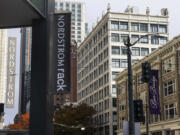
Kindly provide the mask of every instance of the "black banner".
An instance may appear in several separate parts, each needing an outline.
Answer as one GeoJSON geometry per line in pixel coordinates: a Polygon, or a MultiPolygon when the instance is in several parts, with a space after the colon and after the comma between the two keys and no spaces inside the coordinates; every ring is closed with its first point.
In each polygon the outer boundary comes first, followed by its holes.
{"type": "Polygon", "coordinates": [[[71,37],[71,13],[67,12],[69,13],[61,13],[55,14],[55,18],[54,16],[55,22],[55,61],[56,59],[55,64],[55,86],[56,92],[61,93],[70,93],[70,55],[71,37]]]}

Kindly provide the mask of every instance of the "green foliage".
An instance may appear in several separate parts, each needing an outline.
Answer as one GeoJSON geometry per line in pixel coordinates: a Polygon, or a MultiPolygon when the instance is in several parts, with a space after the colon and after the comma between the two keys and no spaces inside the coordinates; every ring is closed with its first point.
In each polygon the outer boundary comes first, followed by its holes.
{"type": "Polygon", "coordinates": [[[89,106],[86,104],[82,104],[75,106],[71,105],[69,106],[65,106],[57,111],[56,110],[55,117],[55,123],[59,123],[59,125],[57,124],[55,124],[55,135],[83,135],[83,132],[90,134],[93,129],[92,118],[92,116],[96,113],[93,107],[89,106]],[[85,131],[81,131],[81,127],[85,127],[85,131]]]}

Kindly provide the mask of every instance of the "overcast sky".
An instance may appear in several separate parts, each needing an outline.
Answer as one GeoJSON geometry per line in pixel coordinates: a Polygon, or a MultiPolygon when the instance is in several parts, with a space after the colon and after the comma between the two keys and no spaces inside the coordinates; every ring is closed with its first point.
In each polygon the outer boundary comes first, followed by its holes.
{"type": "MultiPolygon", "coordinates": [[[[111,6],[111,11],[118,12],[124,12],[125,9],[128,5],[133,6],[137,6],[139,9],[139,13],[144,14],[145,14],[146,10],[146,6],[150,8],[150,14],[155,15],[160,15],[160,10],[163,8],[168,8],[169,12],[169,23],[170,39],[175,36],[179,35],[180,33],[180,0],[80,0],[80,2],[81,1],[85,2],[86,6],[86,17],[90,27],[88,28],[92,28],[92,23],[96,24],[97,20],[97,17],[101,18],[102,14],[102,11],[106,12],[108,2],[111,6]]],[[[79,1],[79,0],[76,0],[74,1],[79,1]]]]}

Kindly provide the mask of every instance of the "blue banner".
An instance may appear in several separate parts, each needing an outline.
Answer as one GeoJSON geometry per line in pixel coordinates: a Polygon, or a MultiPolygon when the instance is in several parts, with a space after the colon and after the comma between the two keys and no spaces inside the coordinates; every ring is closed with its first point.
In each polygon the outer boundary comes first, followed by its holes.
{"type": "Polygon", "coordinates": [[[149,100],[150,114],[160,114],[160,109],[159,94],[159,83],[158,74],[158,70],[151,70],[151,78],[149,84],[149,100]]]}

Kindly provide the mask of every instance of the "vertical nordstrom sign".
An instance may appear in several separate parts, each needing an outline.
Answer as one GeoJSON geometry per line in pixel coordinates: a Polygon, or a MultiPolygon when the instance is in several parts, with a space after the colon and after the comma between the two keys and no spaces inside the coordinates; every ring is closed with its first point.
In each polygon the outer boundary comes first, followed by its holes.
{"type": "Polygon", "coordinates": [[[8,40],[8,59],[7,63],[8,61],[7,68],[7,83],[6,98],[6,108],[13,108],[14,106],[15,89],[15,79],[16,63],[16,38],[14,37],[9,37],[8,40]]]}
{"type": "Polygon", "coordinates": [[[57,92],[64,93],[69,93],[70,91],[70,53],[71,35],[71,13],[58,13],[60,14],[55,14],[55,61],[55,75],[56,79],[55,86],[57,92]]]}

